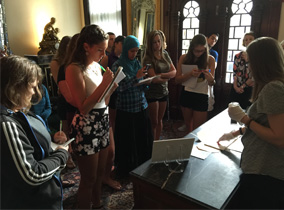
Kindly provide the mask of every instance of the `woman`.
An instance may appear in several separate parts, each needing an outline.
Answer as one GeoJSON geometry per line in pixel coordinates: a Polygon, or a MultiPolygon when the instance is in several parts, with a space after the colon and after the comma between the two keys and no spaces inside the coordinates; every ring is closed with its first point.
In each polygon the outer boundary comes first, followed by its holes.
{"type": "MultiPolygon", "coordinates": [[[[115,106],[117,95],[115,91],[112,95],[111,95],[109,105],[108,103],[109,109],[109,115],[110,127],[109,131],[110,135],[110,144],[108,148],[108,156],[107,160],[106,171],[103,181],[104,184],[106,184],[114,189],[119,190],[123,187],[116,181],[111,178],[111,172],[113,169],[115,154],[115,147],[114,136],[113,136],[115,128],[116,108],[116,104],[115,106]]],[[[100,63],[104,68],[110,67],[110,70],[114,62],[118,60],[122,52],[123,40],[124,42],[125,37],[123,36],[117,36],[114,41],[114,43],[111,51],[109,55],[104,56],[100,63]]]]}
{"type": "Polygon", "coordinates": [[[121,177],[127,177],[129,172],[147,160],[151,158],[153,136],[151,130],[151,123],[146,109],[148,105],[145,96],[144,91],[146,86],[142,85],[138,86],[137,83],[146,75],[145,68],[141,68],[140,64],[136,57],[140,45],[138,39],[134,36],[130,35],[124,40],[122,53],[118,61],[113,64],[112,70],[116,71],[120,65],[123,67],[123,71],[126,76],[119,84],[117,91],[118,94],[116,104],[117,112],[115,124],[116,125],[115,134],[115,160],[117,168],[116,174],[121,177]]]}
{"type": "MultiPolygon", "coordinates": [[[[249,100],[251,96],[253,83],[248,66],[247,57],[246,52],[242,51],[241,52],[235,55],[234,61],[234,65],[233,69],[234,73],[234,80],[233,84],[231,88],[230,97],[230,102],[239,102],[242,108],[245,109],[252,104],[249,100]]],[[[246,47],[255,39],[255,36],[253,32],[249,32],[244,35],[243,42],[243,46],[246,47]]]]}
{"type": "Polygon", "coordinates": [[[149,114],[151,121],[154,138],[155,140],[159,140],[160,136],[163,126],[162,120],[167,107],[168,95],[168,80],[176,76],[176,70],[167,52],[165,51],[164,46],[165,41],[164,41],[162,33],[158,30],[154,30],[148,34],[147,44],[146,51],[143,61],[143,65],[152,64],[147,73],[150,77],[158,75],[162,76],[153,80],[146,92],[146,96],[148,104],[149,114]]]}
{"type": "Polygon", "coordinates": [[[197,34],[199,35],[194,36],[189,47],[187,54],[183,54],[180,58],[178,64],[177,72],[175,80],[177,84],[179,84],[188,81],[190,82],[187,86],[183,87],[180,97],[180,103],[182,107],[182,111],[184,120],[186,125],[186,131],[189,132],[200,126],[202,124],[207,121],[208,99],[208,85],[213,86],[215,83],[214,77],[215,67],[215,60],[213,56],[209,55],[208,46],[206,37],[202,34],[197,34]],[[181,72],[185,65],[197,65],[192,70],[185,73],[181,72]]]}
{"type": "MultiPolygon", "coordinates": [[[[246,115],[240,106],[229,107],[229,114],[231,118],[246,125],[240,130],[230,133],[232,137],[242,134],[242,142],[244,146],[242,154],[241,168],[243,173],[240,177],[240,186],[230,206],[239,209],[284,209],[284,195],[283,197],[284,188],[284,128],[283,130],[284,118],[284,55],[279,42],[272,38],[267,37],[263,37],[251,42],[247,49],[249,63],[248,67],[254,79],[254,86],[252,96],[252,104],[249,108],[246,115]]],[[[228,140],[225,134],[219,141],[228,140]]]]}
{"type": "Polygon", "coordinates": [[[56,54],[52,60],[50,64],[50,70],[55,83],[57,83],[57,78],[60,66],[63,65],[64,57],[65,59],[66,52],[68,45],[68,44],[71,39],[71,37],[69,36],[64,36],[60,42],[60,44],[58,50],[56,54]]]}
{"type": "MultiPolygon", "coordinates": [[[[42,120],[32,113],[28,111],[31,105],[31,99],[34,94],[38,95],[38,100],[41,100],[41,93],[38,86],[42,78],[41,70],[37,65],[22,57],[18,56],[10,56],[1,58],[1,122],[1,209],[62,209],[62,189],[59,177],[60,169],[64,169],[68,156],[68,147],[58,146],[54,152],[50,147],[51,137],[42,120]]],[[[66,141],[66,136],[57,132],[53,137],[58,141],[66,141]]]]}
{"type": "MultiPolygon", "coordinates": [[[[71,137],[75,137],[76,141],[73,150],[77,157],[79,169],[81,176],[77,199],[78,203],[78,209],[85,209],[96,208],[102,207],[100,201],[102,177],[104,175],[107,153],[106,147],[109,145],[109,123],[108,116],[106,112],[106,102],[108,102],[109,96],[100,102],[99,99],[103,92],[110,84],[113,78],[113,73],[107,68],[102,77],[102,68],[97,62],[104,56],[107,45],[107,36],[99,26],[95,25],[87,25],[81,31],[77,41],[77,45],[72,55],[71,62],[66,69],[66,81],[69,87],[73,99],[72,103],[78,110],[73,119],[71,126],[71,137]]],[[[116,84],[113,89],[117,87],[116,84]]]]}

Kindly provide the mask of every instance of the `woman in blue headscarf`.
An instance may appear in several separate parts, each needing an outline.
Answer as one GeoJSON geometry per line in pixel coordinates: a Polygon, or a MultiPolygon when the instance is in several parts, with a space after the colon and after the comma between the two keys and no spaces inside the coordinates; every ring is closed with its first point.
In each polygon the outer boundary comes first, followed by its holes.
{"type": "Polygon", "coordinates": [[[147,86],[145,85],[136,85],[146,74],[145,67],[141,68],[140,62],[136,58],[137,53],[140,45],[138,39],[134,36],[130,35],[124,39],[122,54],[119,59],[113,64],[112,69],[115,72],[119,66],[123,66],[123,71],[126,76],[119,84],[117,91],[118,95],[116,103],[117,112],[115,124],[116,125],[115,134],[115,161],[117,168],[116,174],[121,177],[128,176],[129,172],[147,160],[151,158],[153,138],[150,119],[146,109],[148,106],[145,96],[144,91],[147,86]]]}

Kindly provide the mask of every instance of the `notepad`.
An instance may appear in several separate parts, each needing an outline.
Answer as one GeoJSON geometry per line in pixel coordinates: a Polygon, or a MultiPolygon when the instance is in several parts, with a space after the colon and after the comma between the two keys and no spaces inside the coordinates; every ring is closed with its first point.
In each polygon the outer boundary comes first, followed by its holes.
{"type": "Polygon", "coordinates": [[[71,142],[75,140],[75,138],[73,138],[71,139],[66,142],[62,144],[57,144],[53,142],[51,142],[51,147],[54,151],[58,146],[62,146],[65,147],[71,143],[71,142]]]}

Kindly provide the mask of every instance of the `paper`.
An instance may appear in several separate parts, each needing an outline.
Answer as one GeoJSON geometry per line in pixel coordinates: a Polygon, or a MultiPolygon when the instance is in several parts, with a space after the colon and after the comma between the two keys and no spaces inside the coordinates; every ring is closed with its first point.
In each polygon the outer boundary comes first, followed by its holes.
{"type": "Polygon", "coordinates": [[[117,83],[118,84],[121,80],[125,78],[127,76],[123,73],[122,69],[124,68],[120,66],[119,65],[118,69],[115,74],[113,79],[109,85],[105,90],[99,99],[98,102],[100,102],[108,95],[114,84],[115,83],[117,83]]]}
{"type": "MultiPolygon", "coordinates": [[[[184,86],[190,88],[195,88],[197,83],[197,77],[192,77],[190,78],[186,81],[181,84],[184,86]]],[[[181,68],[183,74],[190,72],[194,69],[198,69],[198,66],[196,65],[187,65],[183,64],[182,63],[181,68]]]]}
{"type": "Polygon", "coordinates": [[[51,142],[51,147],[54,151],[58,146],[62,146],[65,147],[73,141],[76,139],[74,138],[71,139],[66,142],[62,144],[57,144],[53,142],[51,142]]]}
{"type": "Polygon", "coordinates": [[[141,80],[136,84],[133,86],[138,86],[149,82],[156,78],[160,77],[160,75],[156,75],[156,76],[146,78],[146,79],[141,80]]]}

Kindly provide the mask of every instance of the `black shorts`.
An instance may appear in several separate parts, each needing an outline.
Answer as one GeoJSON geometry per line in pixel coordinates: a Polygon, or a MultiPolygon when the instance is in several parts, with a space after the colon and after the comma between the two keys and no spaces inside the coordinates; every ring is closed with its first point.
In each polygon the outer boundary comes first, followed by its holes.
{"type": "Polygon", "coordinates": [[[203,94],[191,92],[186,91],[183,89],[180,96],[180,105],[184,107],[192,109],[196,111],[201,111],[203,112],[208,110],[208,96],[207,94],[203,94]]]}
{"type": "Polygon", "coordinates": [[[156,98],[151,98],[147,99],[147,103],[150,103],[158,101],[159,102],[163,102],[168,100],[168,96],[164,96],[164,97],[158,99],[156,98]]]}

